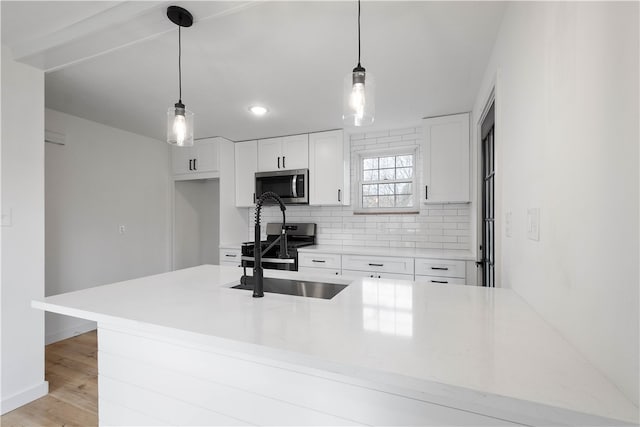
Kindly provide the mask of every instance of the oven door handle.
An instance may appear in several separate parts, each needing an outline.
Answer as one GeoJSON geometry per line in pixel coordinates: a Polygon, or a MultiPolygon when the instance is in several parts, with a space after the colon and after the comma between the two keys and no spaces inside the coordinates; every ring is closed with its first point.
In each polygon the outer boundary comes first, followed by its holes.
{"type": "MultiPolygon", "coordinates": [[[[290,258],[283,259],[279,258],[263,258],[265,257],[261,258],[263,264],[264,263],[285,264],[294,264],[296,259],[290,258]]],[[[255,257],[246,256],[242,256],[241,259],[243,261],[255,261],[255,257]]]]}
{"type": "Polygon", "coordinates": [[[297,174],[294,174],[292,180],[292,194],[293,198],[297,198],[298,197],[297,192],[297,174]]]}

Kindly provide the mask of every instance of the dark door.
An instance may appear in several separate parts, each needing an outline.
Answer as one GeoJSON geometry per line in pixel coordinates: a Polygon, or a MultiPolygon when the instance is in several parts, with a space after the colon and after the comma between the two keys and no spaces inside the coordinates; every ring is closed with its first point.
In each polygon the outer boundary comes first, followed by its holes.
{"type": "Polygon", "coordinates": [[[482,256],[481,262],[482,272],[482,286],[495,287],[495,208],[494,204],[495,178],[495,151],[494,136],[495,120],[494,109],[495,105],[493,102],[481,126],[482,150],[481,149],[482,161],[481,175],[482,181],[482,237],[480,249],[482,256]]]}

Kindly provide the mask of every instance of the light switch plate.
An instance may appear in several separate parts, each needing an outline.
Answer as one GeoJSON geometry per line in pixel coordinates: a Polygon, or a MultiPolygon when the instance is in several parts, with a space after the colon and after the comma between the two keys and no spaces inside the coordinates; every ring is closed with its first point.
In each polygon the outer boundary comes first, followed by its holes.
{"type": "Polygon", "coordinates": [[[11,227],[12,225],[12,210],[10,207],[9,209],[3,210],[1,214],[0,215],[0,223],[2,227],[11,227]]]}
{"type": "Polygon", "coordinates": [[[527,236],[530,240],[539,241],[540,239],[540,208],[529,208],[527,211],[527,236]]]}
{"type": "Polygon", "coordinates": [[[505,213],[505,233],[506,237],[512,237],[512,213],[513,212],[509,211],[505,213]]]}

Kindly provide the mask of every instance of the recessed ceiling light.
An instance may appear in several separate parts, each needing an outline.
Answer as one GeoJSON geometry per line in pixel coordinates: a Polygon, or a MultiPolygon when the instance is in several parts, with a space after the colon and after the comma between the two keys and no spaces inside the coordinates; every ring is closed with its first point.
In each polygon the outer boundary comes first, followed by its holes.
{"type": "Polygon", "coordinates": [[[259,106],[256,105],[254,106],[249,107],[249,111],[255,115],[257,116],[261,116],[265,115],[268,111],[267,107],[259,106]]]}

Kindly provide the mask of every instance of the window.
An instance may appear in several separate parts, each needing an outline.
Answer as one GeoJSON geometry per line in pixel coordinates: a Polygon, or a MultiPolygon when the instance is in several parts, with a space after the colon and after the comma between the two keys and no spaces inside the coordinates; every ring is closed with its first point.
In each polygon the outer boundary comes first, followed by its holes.
{"type": "Polygon", "coordinates": [[[408,211],[415,212],[415,170],[416,156],[415,149],[409,148],[402,151],[390,152],[361,152],[359,158],[358,187],[360,212],[387,212],[403,212],[408,211]]]}

